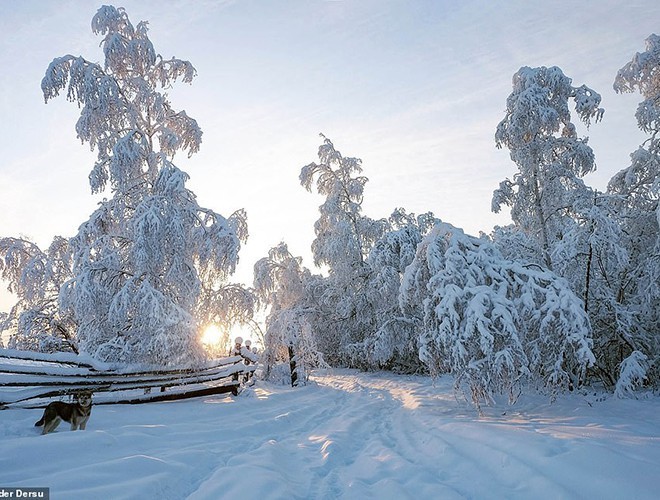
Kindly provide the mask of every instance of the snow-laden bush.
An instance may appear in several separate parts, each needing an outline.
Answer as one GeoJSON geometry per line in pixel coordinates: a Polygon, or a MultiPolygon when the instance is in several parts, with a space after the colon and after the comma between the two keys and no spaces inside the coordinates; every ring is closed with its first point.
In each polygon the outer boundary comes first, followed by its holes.
{"type": "Polygon", "coordinates": [[[367,259],[370,271],[365,293],[375,313],[375,331],[366,337],[360,350],[369,368],[386,368],[398,372],[413,373],[421,370],[424,365],[419,361],[417,341],[417,319],[404,316],[399,306],[398,296],[402,278],[406,268],[414,259],[417,247],[424,235],[428,233],[436,221],[432,213],[427,213],[417,216],[412,213],[406,213],[404,209],[398,207],[389,218],[390,228],[374,245],[367,259]]]}
{"type": "Polygon", "coordinates": [[[620,398],[625,398],[632,397],[636,388],[642,386],[647,379],[647,373],[649,366],[648,361],[648,357],[640,351],[633,351],[634,352],[622,362],[620,368],[620,375],[615,388],[615,395],[620,398]]]}
{"type": "Polygon", "coordinates": [[[524,382],[536,383],[552,390],[575,387],[583,381],[586,368],[594,362],[590,325],[580,300],[573,294],[564,280],[535,265],[528,267],[504,258],[490,241],[465,235],[463,231],[445,223],[439,223],[419,245],[415,259],[406,271],[400,297],[402,308],[410,313],[416,310],[424,315],[419,341],[419,355],[434,375],[448,371],[456,376],[456,387],[467,391],[476,405],[483,401],[490,402],[494,393],[507,393],[512,400],[516,398],[524,382]]]}

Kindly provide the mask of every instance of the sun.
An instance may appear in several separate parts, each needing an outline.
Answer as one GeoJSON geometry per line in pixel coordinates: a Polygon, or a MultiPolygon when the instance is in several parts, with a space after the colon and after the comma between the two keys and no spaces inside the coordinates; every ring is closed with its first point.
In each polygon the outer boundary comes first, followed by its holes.
{"type": "Polygon", "coordinates": [[[201,343],[206,346],[215,346],[219,344],[223,339],[223,334],[220,328],[216,324],[212,324],[207,326],[202,335],[200,339],[201,343]]]}
{"type": "Polygon", "coordinates": [[[253,332],[249,329],[240,325],[234,325],[230,330],[223,324],[211,323],[202,329],[198,338],[201,345],[208,355],[212,357],[219,357],[226,356],[233,345],[235,339],[238,335],[244,340],[249,340],[253,341],[253,348],[257,346],[252,338],[253,332]]]}

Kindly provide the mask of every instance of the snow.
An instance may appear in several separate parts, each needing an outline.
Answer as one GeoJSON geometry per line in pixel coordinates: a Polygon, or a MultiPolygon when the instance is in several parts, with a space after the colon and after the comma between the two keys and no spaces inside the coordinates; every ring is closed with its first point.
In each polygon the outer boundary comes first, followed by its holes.
{"type": "Polygon", "coordinates": [[[0,486],[50,487],[51,498],[144,498],[148,499],[287,498],[509,498],[607,498],[656,499],[660,488],[660,397],[624,400],[591,392],[563,394],[552,404],[541,395],[523,395],[513,407],[502,404],[485,408],[481,418],[472,406],[455,397],[450,377],[439,378],[435,385],[426,377],[400,376],[383,373],[367,374],[348,370],[316,371],[310,385],[293,389],[259,382],[236,397],[214,396],[192,400],[138,405],[95,405],[86,431],[71,432],[63,423],[56,432],[42,437],[33,425],[40,416],[41,410],[15,409],[0,411],[0,486]]]}

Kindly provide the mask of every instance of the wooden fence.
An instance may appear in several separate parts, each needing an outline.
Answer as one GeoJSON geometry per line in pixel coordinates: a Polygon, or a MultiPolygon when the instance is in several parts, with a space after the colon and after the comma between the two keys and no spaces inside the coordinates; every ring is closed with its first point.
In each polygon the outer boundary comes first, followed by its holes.
{"type": "Polygon", "coordinates": [[[194,368],[161,369],[145,367],[119,367],[97,362],[90,358],[64,353],[50,354],[0,349],[0,409],[13,407],[34,408],[45,407],[51,400],[85,390],[94,392],[94,404],[130,404],[181,399],[225,393],[238,394],[255,369],[255,365],[246,366],[240,356],[219,359],[194,368]]]}

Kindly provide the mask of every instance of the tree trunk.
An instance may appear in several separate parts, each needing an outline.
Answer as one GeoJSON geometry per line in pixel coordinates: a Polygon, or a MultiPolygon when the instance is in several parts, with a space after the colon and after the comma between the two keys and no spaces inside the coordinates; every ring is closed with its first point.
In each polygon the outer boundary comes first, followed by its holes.
{"type": "MultiPolygon", "coordinates": [[[[588,313],[588,305],[590,286],[590,277],[592,261],[593,253],[593,246],[590,241],[586,268],[585,285],[584,308],[585,313],[588,313]]],[[[593,217],[591,221],[590,236],[593,235],[595,228],[593,217]]],[[[596,206],[597,200],[598,191],[596,189],[594,192],[594,206],[596,206]]]]}
{"type": "Polygon", "coordinates": [[[292,387],[296,387],[298,384],[298,375],[296,365],[296,360],[293,345],[288,345],[288,351],[290,362],[291,379],[291,383],[292,387]]]}
{"type": "Polygon", "coordinates": [[[585,285],[584,308],[585,313],[588,313],[588,306],[590,283],[590,272],[592,260],[593,251],[593,247],[591,243],[589,245],[589,249],[586,270],[585,285]]]}
{"type": "Polygon", "coordinates": [[[547,226],[541,200],[541,195],[539,185],[539,181],[538,164],[535,164],[532,169],[532,176],[534,195],[534,200],[541,232],[541,241],[543,252],[544,261],[548,269],[552,271],[552,264],[550,256],[549,241],[547,230],[547,226]]]}

